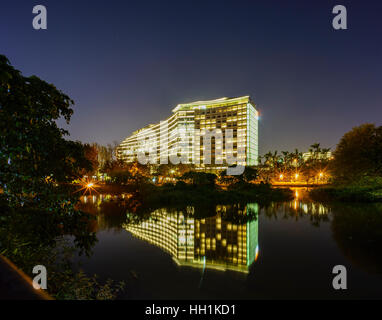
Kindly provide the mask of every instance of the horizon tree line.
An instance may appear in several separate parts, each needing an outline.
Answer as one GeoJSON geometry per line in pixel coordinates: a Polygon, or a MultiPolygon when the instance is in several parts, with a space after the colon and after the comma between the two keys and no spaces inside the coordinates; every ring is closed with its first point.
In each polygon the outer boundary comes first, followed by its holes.
{"type": "MultiPolygon", "coordinates": [[[[320,183],[327,182],[330,177],[328,170],[330,148],[321,148],[320,142],[310,145],[309,152],[309,157],[304,159],[303,153],[296,149],[293,152],[285,151],[280,152],[276,151],[272,152],[270,151],[262,156],[259,156],[258,165],[251,167],[251,181],[255,182],[274,183],[291,182],[320,183]],[[254,169],[257,173],[254,175],[254,169]]],[[[191,164],[180,164],[142,165],[137,162],[127,163],[117,159],[116,152],[119,143],[115,142],[104,146],[94,143],[84,145],[86,156],[93,165],[93,170],[86,173],[91,176],[98,175],[106,175],[109,179],[116,183],[127,183],[135,180],[139,174],[142,177],[149,178],[157,183],[164,183],[167,181],[175,181],[189,171],[196,171],[195,165],[191,164]]],[[[221,183],[224,184],[238,180],[224,174],[218,173],[221,183]]],[[[249,172],[249,167],[245,173],[249,172]]]]}

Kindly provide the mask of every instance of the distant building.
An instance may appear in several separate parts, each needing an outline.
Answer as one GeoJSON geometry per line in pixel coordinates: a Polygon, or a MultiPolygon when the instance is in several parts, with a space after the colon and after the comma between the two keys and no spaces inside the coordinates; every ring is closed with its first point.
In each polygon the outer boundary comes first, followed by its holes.
{"type": "Polygon", "coordinates": [[[322,152],[318,154],[316,154],[311,152],[307,152],[303,153],[303,157],[304,161],[306,161],[312,158],[313,156],[318,158],[319,159],[332,159],[332,153],[333,152],[329,151],[325,153],[322,152]]]}
{"type": "Polygon", "coordinates": [[[237,156],[237,165],[256,165],[258,157],[258,124],[259,114],[249,96],[235,98],[223,98],[214,100],[180,104],[172,110],[172,115],[161,123],[149,125],[136,131],[122,142],[117,150],[117,158],[126,162],[133,162],[138,160],[138,153],[142,153],[144,144],[145,151],[150,150],[154,155],[151,161],[159,164],[163,158],[163,151],[167,150],[168,156],[179,156],[184,158],[187,162],[195,164],[197,168],[224,169],[228,167],[227,156],[225,147],[228,143],[232,143],[233,156],[237,156]],[[209,148],[203,144],[203,138],[209,131],[216,129],[222,131],[223,146],[215,144],[215,138],[210,140],[209,148]],[[233,133],[232,140],[225,135],[227,129],[232,129],[233,133]],[[149,138],[153,141],[150,146],[141,141],[149,138]],[[238,147],[246,149],[244,153],[238,154],[238,147]],[[182,151],[176,146],[182,141],[182,151]],[[182,134],[185,138],[186,143],[180,139],[182,134]]]}

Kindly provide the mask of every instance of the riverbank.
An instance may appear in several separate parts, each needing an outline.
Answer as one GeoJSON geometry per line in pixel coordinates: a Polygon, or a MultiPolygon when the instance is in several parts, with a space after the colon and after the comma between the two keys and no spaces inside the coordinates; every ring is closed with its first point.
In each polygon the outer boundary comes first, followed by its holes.
{"type": "Polygon", "coordinates": [[[334,186],[330,186],[315,188],[309,191],[309,196],[313,199],[311,200],[328,202],[329,201],[352,202],[382,202],[382,186],[371,186],[349,185],[341,185],[337,186],[333,185],[334,186]]]}
{"type": "Polygon", "coordinates": [[[331,185],[329,184],[313,184],[295,183],[271,183],[272,187],[283,188],[313,188],[326,187],[331,185]]]}
{"type": "Polygon", "coordinates": [[[192,204],[233,203],[253,201],[259,202],[278,201],[285,201],[293,199],[293,192],[288,188],[275,188],[268,184],[255,184],[242,182],[231,185],[224,188],[213,184],[200,185],[190,184],[179,182],[176,184],[167,184],[160,186],[151,184],[129,185],[106,184],[98,185],[92,193],[109,194],[116,195],[126,193],[132,194],[135,199],[140,199],[151,204],[161,204],[168,205],[188,203],[192,204]]]}

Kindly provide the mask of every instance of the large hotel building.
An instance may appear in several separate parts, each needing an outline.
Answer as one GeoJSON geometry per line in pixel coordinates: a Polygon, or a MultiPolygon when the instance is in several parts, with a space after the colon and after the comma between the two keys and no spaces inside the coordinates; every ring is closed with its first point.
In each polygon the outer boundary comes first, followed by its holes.
{"type": "Polygon", "coordinates": [[[256,165],[258,157],[258,112],[249,96],[234,98],[224,98],[207,101],[201,101],[177,105],[172,111],[172,116],[157,124],[152,124],[136,131],[122,142],[117,150],[117,158],[129,163],[139,160],[138,154],[143,152],[153,154],[150,159],[151,163],[160,163],[163,158],[171,160],[171,156],[182,157],[182,163],[195,163],[196,168],[217,170],[226,168],[233,163],[227,162],[227,145],[231,144],[232,156],[236,159],[235,164],[246,166],[256,165]],[[214,136],[206,143],[203,137],[213,130],[221,133],[222,143],[215,143],[216,137],[214,136]],[[228,129],[232,129],[232,136],[226,134],[228,129]]]}

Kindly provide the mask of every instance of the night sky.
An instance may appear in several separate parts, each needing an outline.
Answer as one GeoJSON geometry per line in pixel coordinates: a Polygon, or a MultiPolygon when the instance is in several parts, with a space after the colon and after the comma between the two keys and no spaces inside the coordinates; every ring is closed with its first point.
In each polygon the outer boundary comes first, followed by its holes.
{"type": "Polygon", "coordinates": [[[205,99],[251,95],[261,113],[259,142],[261,155],[271,149],[292,150],[296,147],[304,151],[314,142],[319,142],[325,147],[335,147],[343,133],[360,124],[370,122],[382,126],[382,1],[312,1],[181,1],[56,1],[3,1],[0,10],[0,54],[5,54],[14,66],[26,75],[35,75],[55,85],[75,101],[74,113],[69,129],[71,139],[104,144],[122,140],[133,131],[150,123],[155,123],[168,117],[176,104],[205,99]],[[32,7],[38,4],[46,5],[48,12],[48,31],[37,31],[32,28],[32,7]],[[348,30],[335,31],[332,26],[332,9],[335,4],[345,5],[348,12],[348,30]]]}

